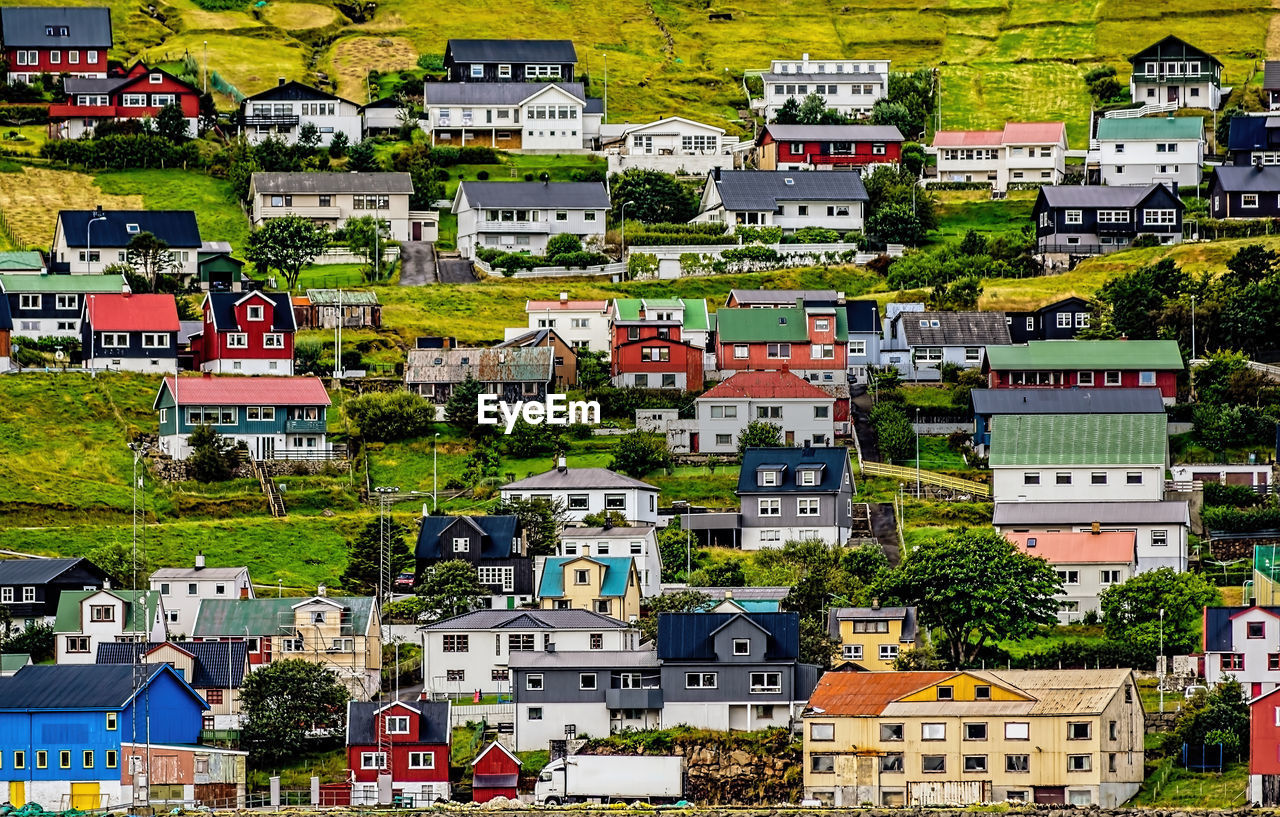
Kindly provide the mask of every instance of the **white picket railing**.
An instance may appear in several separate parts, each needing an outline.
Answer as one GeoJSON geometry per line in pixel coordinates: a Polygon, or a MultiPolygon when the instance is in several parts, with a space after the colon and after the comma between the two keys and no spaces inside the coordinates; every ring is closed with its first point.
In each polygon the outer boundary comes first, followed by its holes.
{"type": "MultiPolygon", "coordinates": [[[[516,278],[571,277],[621,276],[625,274],[627,267],[626,262],[614,262],[612,263],[585,267],[564,267],[560,266],[540,267],[515,271],[510,277],[516,278]]],[[[473,262],[476,269],[488,275],[495,275],[500,276],[505,273],[477,257],[473,262]]]]}
{"type": "Polygon", "coordinates": [[[1138,118],[1151,114],[1172,112],[1178,109],[1178,102],[1167,102],[1165,103],[1148,103],[1136,108],[1115,109],[1105,112],[1104,117],[1113,119],[1128,118],[1138,118]]]}

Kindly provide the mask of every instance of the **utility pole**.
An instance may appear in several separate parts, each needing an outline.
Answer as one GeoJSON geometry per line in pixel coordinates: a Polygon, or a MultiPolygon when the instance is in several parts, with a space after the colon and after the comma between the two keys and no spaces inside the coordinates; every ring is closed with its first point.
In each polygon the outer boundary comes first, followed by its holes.
{"type": "Polygon", "coordinates": [[[602,122],[607,124],[608,118],[608,80],[607,53],[600,54],[604,60],[604,85],[603,108],[603,113],[602,122]]]}
{"type": "Polygon", "coordinates": [[[918,500],[921,496],[920,454],[920,434],[919,430],[920,416],[920,411],[918,406],[915,411],[916,417],[915,431],[916,443],[916,496],[918,500]]]}
{"type": "Polygon", "coordinates": [[[391,574],[392,558],[388,551],[388,542],[390,531],[390,527],[386,512],[392,495],[399,492],[400,488],[392,486],[379,486],[374,489],[378,495],[379,507],[379,544],[380,548],[378,592],[377,597],[380,603],[390,600],[392,587],[391,574]]]}
{"type": "Polygon", "coordinates": [[[1163,653],[1163,623],[1165,615],[1165,609],[1160,607],[1159,614],[1159,642],[1160,646],[1159,651],[1159,673],[1160,711],[1163,715],[1164,709],[1165,671],[1165,661],[1163,653]]]}
{"type": "Polygon", "coordinates": [[[440,433],[436,431],[433,441],[433,478],[432,501],[432,509],[434,514],[438,507],[438,497],[437,490],[438,484],[437,473],[437,452],[440,433]]]}
{"type": "Polygon", "coordinates": [[[1190,382],[1191,401],[1195,402],[1195,373],[1194,362],[1196,359],[1197,350],[1196,337],[1195,312],[1196,308],[1196,295],[1191,295],[1191,353],[1190,382]]]}
{"type": "Polygon", "coordinates": [[[203,92],[208,93],[208,67],[207,44],[207,40],[203,40],[203,92]]]}

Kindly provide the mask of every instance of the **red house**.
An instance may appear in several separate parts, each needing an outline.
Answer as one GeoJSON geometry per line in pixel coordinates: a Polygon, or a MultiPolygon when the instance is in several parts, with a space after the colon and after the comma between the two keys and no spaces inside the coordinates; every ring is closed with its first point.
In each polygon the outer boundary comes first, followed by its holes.
{"type": "Polygon", "coordinates": [[[746,370],[789,370],[816,385],[845,385],[848,344],[847,315],[843,308],[799,303],[795,306],[770,309],[726,308],[717,311],[717,335],[715,347],[716,368],[723,373],[746,370]]]}
{"type": "Polygon", "coordinates": [[[1280,686],[1249,701],[1250,713],[1249,789],[1247,801],[1270,807],[1280,806],[1280,693],[1280,686]]]}
{"type": "Polygon", "coordinates": [[[483,803],[499,796],[514,800],[517,796],[519,772],[522,762],[512,752],[495,740],[482,750],[472,763],[473,773],[473,802],[483,803]]]}
{"type": "Polygon", "coordinates": [[[140,61],[123,73],[97,78],[69,78],[64,81],[66,102],[50,105],[49,134],[51,138],[78,138],[92,132],[100,122],[110,121],[154,119],[165,106],[176,104],[181,108],[187,127],[187,135],[193,137],[197,134],[199,110],[199,89],[160,69],[149,68],[140,61]]]}
{"type": "Polygon", "coordinates": [[[349,776],[352,782],[351,805],[388,805],[395,803],[411,807],[429,805],[449,799],[450,703],[423,701],[362,702],[349,701],[346,741],[349,776]]]}
{"type": "Polygon", "coordinates": [[[196,367],[208,372],[224,374],[266,374],[288,376],[294,373],[293,362],[296,322],[290,296],[286,293],[267,293],[254,291],[247,293],[208,293],[202,304],[203,328],[190,339],[196,367]]]}
{"type": "Polygon", "coordinates": [[[685,299],[617,299],[614,303],[611,345],[611,371],[613,385],[620,387],[702,390],[704,378],[704,360],[709,324],[705,300],[685,299]]]}
{"type": "Polygon", "coordinates": [[[759,166],[762,170],[853,169],[880,164],[897,164],[900,160],[903,136],[895,126],[855,125],[792,125],[770,124],[765,127],[758,138],[759,166]]]}
{"type": "Polygon", "coordinates": [[[113,43],[109,8],[104,7],[10,7],[0,8],[0,41],[3,45],[4,62],[8,67],[6,81],[10,83],[28,83],[42,74],[105,78],[107,74],[107,54],[113,43]]]}
{"type": "Polygon", "coordinates": [[[1047,341],[1031,341],[1024,345],[993,345],[987,347],[984,365],[990,388],[1064,388],[1159,387],[1163,402],[1168,406],[1176,400],[1178,376],[1184,367],[1177,341],[1168,340],[1051,340],[1047,341]]]}

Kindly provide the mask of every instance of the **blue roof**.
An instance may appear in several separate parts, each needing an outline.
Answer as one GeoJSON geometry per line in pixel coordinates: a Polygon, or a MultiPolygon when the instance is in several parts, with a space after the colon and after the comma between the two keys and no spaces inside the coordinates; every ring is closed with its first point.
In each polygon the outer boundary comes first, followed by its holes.
{"type": "Polygon", "coordinates": [[[840,491],[848,470],[848,449],[841,447],[809,447],[805,448],[749,448],[744,452],[737,490],[738,494],[751,493],[819,493],[840,491]],[[782,466],[782,475],[779,486],[758,486],[756,474],[757,469],[767,466],[782,466]],[[816,486],[801,486],[797,484],[796,471],[822,465],[821,478],[816,486]]]}
{"type": "MultiPolygon", "coordinates": [[[[1204,612],[1204,648],[1206,652],[1242,652],[1243,644],[1239,650],[1233,646],[1231,621],[1233,617],[1250,609],[1247,605],[1237,607],[1205,607],[1204,612]]],[[[1280,606],[1266,606],[1258,605],[1259,608],[1280,618],[1280,606]]]]}
{"type": "Polygon", "coordinates": [[[103,7],[38,6],[0,8],[0,40],[8,47],[61,48],[111,48],[113,44],[110,9],[103,7]],[[54,26],[57,33],[51,36],[48,32],[48,26],[54,26]],[[60,31],[64,26],[68,30],[64,36],[60,31]]]}
{"type": "Polygon", "coordinates": [[[211,293],[207,295],[213,316],[215,326],[218,331],[233,331],[244,328],[236,324],[235,307],[238,303],[251,296],[255,298],[264,298],[274,305],[271,331],[296,331],[296,326],[291,299],[288,293],[269,293],[255,291],[251,293],[211,293]]]}
{"type": "Polygon", "coordinates": [[[444,532],[456,523],[473,526],[479,529],[481,536],[480,556],[485,559],[500,558],[511,558],[519,518],[511,514],[490,516],[423,516],[415,554],[416,559],[442,559],[441,543],[444,532]]]}
{"type": "Polygon", "coordinates": [[[1231,120],[1229,130],[1228,151],[1244,151],[1265,148],[1268,144],[1266,123],[1269,117],[1257,116],[1234,116],[1231,120]]]}
{"type": "Polygon", "coordinates": [[[629,557],[570,556],[566,557],[549,557],[544,561],[538,596],[557,597],[564,595],[563,579],[564,567],[568,563],[583,560],[588,560],[605,566],[604,580],[601,590],[601,596],[618,597],[625,595],[628,586],[627,582],[632,568],[633,560],[629,557]]]}
{"type": "Polygon", "coordinates": [[[243,641],[180,641],[139,643],[119,642],[99,642],[96,660],[98,665],[133,665],[136,653],[140,661],[145,661],[142,656],[165,643],[192,654],[194,658],[191,686],[202,689],[215,688],[229,689],[241,687],[247,662],[247,644],[243,641]]]}
{"type": "Polygon", "coordinates": [[[657,645],[658,658],[664,661],[713,661],[716,657],[714,650],[714,633],[736,617],[743,616],[768,633],[766,660],[797,660],[799,651],[799,614],[794,612],[750,613],[663,613],[659,614],[657,645]]]}
{"type": "MultiPolygon", "coordinates": [[[[62,665],[45,664],[25,667],[11,677],[0,679],[0,710],[40,709],[45,710],[70,709],[120,709],[127,705],[134,694],[134,668],[130,665],[100,665],[96,664],[62,665]]],[[[180,674],[166,664],[160,664],[149,673],[144,686],[150,684],[160,672],[171,672],[185,686],[180,674]]]]}
{"type": "MultiPolygon", "coordinates": [[[[143,232],[149,232],[175,248],[199,249],[202,243],[194,212],[190,210],[104,210],[105,221],[95,221],[91,231],[92,247],[126,247],[134,236],[143,232]]],[[[90,218],[95,214],[93,210],[62,210],[58,215],[68,248],[84,247],[90,218]]]]}
{"type": "Polygon", "coordinates": [[[846,302],[845,307],[849,332],[872,332],[879,333],[883,331],[879,321],[879,315],[878,302],[871,300],[856,300],[846,302]]]}

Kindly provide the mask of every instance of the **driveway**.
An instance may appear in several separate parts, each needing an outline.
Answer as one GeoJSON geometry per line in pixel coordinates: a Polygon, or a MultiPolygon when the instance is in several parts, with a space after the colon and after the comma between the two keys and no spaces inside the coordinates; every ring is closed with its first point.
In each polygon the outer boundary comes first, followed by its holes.
{"type": "Polygon", "coordinates": [[[438,262],[440,283],[457,284],[475,283],[476,279],[471,261],[455,256],[442,256],[438,262]]]}
{"type": "Polygon", "coordinates": [[[406,241],[401,244],[401,267],[400,284],[404,286],[421,286],[436,282],[435,268],[436,264],[434,244],[427,242],[406,241]]]}

